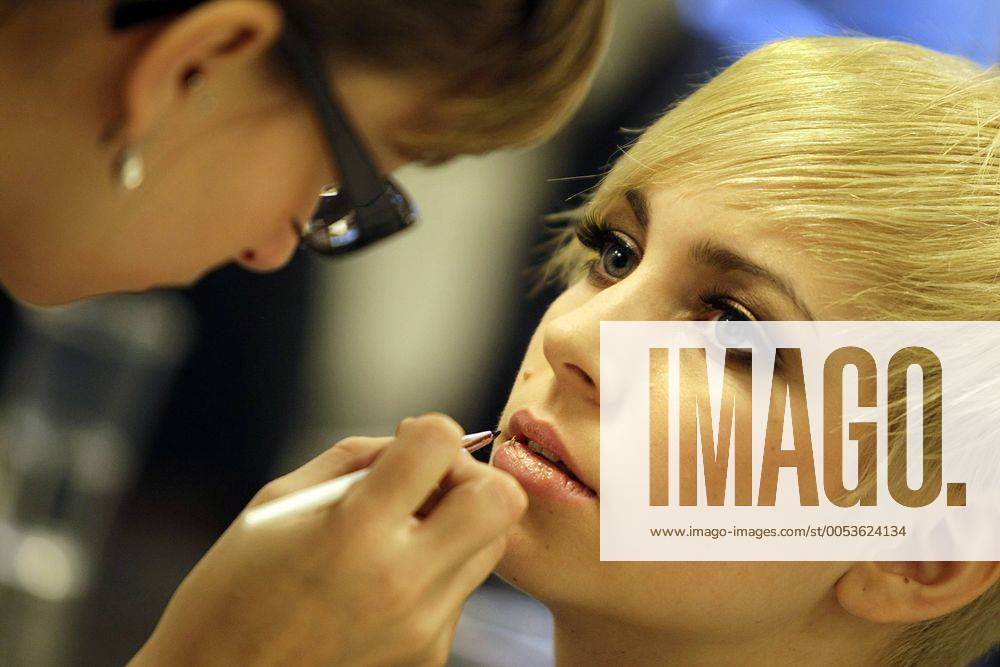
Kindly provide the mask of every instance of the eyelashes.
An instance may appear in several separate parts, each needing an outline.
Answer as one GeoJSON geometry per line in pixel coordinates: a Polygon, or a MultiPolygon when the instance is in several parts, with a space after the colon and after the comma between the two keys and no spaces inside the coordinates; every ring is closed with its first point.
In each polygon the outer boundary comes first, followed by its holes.
{"type": "MultiPolygon", "coordinates": [[[[572,218],[570,224],[578,242],[593,253],[584,263],[582,268],[594,283],[602,287],[610,285],[628,276],[615,277],[607,275],[602,266],[604,255],[610,246],[627,246],[636,242],[624,243],[622,237],[629,238],[625,234],[616,230],[605,220],[586,213],[586,215],[572,218]]],[[[717,284],[698,291],[695,296],[700,312],[705,313],[714,311],[719,313],[722,320],[762,320],[754,311],[722,285],[717,284]]],[[[636,248],[632,251],[636,258],[636,262],[641,261],[642,248],[636,248]]],[[[564,220],[560,226],[565,229],[568,223],[564,220]]]]}
{"type": "Polygon", "coordinates": [[[759,320],[759,318],[747,307],[738,300],[728,294],[722,287],[714,288],[702,293],[699,298],[706,307],[724,313],[728,313],[736,316],[733,320],[759,320]]]}
{"type": "Polygon", "coordinates": [[[591,215],[585,215],[580,217],[576,217],[572,219],[572,228],[576,238],[581,244],[591,250],[598,252],[602,250],[609,240],[613,238],[612,230],[605,221],[598,219],[591,215]]]}
{"type": "Polygon", "coordinates": [[[594,257],[583,265],[591,282],[599,287],[606,287],[625,279],[640,264],[642,257],[642,249],[628,234],[611,228],[606,224],[591,217],[585,217],[574,222],[574,232],[579,242],[594,253],[594,257]]]}

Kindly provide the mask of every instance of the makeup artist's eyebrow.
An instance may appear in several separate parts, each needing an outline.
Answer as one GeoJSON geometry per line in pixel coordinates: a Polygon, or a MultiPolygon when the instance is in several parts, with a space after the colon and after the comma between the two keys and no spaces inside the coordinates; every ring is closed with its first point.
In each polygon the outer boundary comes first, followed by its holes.
{"type": "Polygon", "coordinates": [[[689,255],[692,261],[709,265],[720,271],[736,271],[746,273],[770,283],[774,287],[785,294],[793,303],[810,320],[816,319],[809,309],[791,286],[785,279],[766,268],[728,249],[708,241],[702,241],[691,248],[689,255]]]}

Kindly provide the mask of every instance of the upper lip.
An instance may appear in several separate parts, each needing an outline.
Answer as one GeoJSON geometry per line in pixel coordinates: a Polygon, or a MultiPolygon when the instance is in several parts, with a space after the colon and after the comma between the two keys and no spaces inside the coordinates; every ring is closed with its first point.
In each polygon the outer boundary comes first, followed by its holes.
{"type": "Polygon", "coordinates": [[[555,427],[548,422],[538,419],[527,409],[521,409],[514,413],[509,420],[508,425],[509,435],[515,439],[524,443],[529,439],[555,454],[568,469],[584,484],[596,492],[594,488],[584,478],[555,427]]]}

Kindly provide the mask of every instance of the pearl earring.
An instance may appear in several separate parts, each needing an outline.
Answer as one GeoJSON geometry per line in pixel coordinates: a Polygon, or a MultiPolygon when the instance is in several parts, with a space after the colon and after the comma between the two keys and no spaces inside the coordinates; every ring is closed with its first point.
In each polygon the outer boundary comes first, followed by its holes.
{"type": "MultiPolygon", "coordinates": [[[[142,185],[145,177],[145,164],[139,149],[132,145],[125,145],[118,153],[113,164],[113,177],[120,188],[126,191],[134,191],[142,185]]],[[[198,92],[204,85],[204,74],[199,68],[192,68],[184,74],[183,82],[186,89],[190,92],[198,92]]],[[[121,130],[121,121],[111,124],[101,136],[100,143],[105,144],[112,143],[121,130]]]]}
{"type": "Polygon", "coordinates": [[[121,188],[127,191],[135,191],[142,183],[145,176],[145,163],[137,148],[127,144],[119,153],[115,161],[114,170],[115,180],[121,188]]]}

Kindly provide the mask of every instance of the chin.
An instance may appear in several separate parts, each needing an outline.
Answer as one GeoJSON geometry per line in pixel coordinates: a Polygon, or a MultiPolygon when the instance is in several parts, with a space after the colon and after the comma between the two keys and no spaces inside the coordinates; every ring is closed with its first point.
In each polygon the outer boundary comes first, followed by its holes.
{"type": "Polygon", "coordinates": [[[17,302],[24,306],[45,308],[63,306],[90,299],[121,294],[138,294],[161,287],[187,287],[197,282],[198,278],[188,280],[170,283],[142,283],[137,281],[132,285],[116,288],[78,285],[41,285],[36,282],[23,285],[4,281],[3,284],[8,294],[17,302]]]}
{"type": "Polygon", "coordinates": [[[67,305],[79,300],[97,295],[74,289],[61,289],[43,286],[36,284],[20,285],[15,282],[4,280],[3,285],[6,292],[13,300],[23,306],[34,307],[54,307],[67,305]]]}
{"type": "MultiPolygon", "coordinates": [[[[524,531],[519,526],[508,535],[508,548],[494,573],[511,585],[543,604],[556,619],[581,618],[598,619],[602,622],[619,623],[656,630],[670,626],[679,616],[683,616],[686,596],[678,595],[676,586],[669,581],[678,564],[660,563],[600,562],[598,540],[583,539],[569,542],[537,536],[524,531]]],[[[685,577],[682,572],[678,577],[682,583],[685,577]]]]}
{"type": "Polygon", "coordinates": [[[101,294],[108,296],[115,294],[128,294],[139,295],[157,290],[186,289],[192,287],[201,281],[205,275],[219,267],[211,267],[207,269],[189,269],[182,272],[175,271],[173,276],[155,275],[135,276],[130,285],[117,287],[101,294]]]}
{"type": "Polygon", "coordinates": [[[506,553],[494,571],[502,579],[551,608],[567,605],[574,606],[587,606],[600,586],[602,564],[599,559],[599,536],[597,518],[592,516],[593,522],[583,520],[591,517],[566,517],[536,503],[533,507],[529,499],[529,509],[520,522],[508,534],[506,553]]]}

